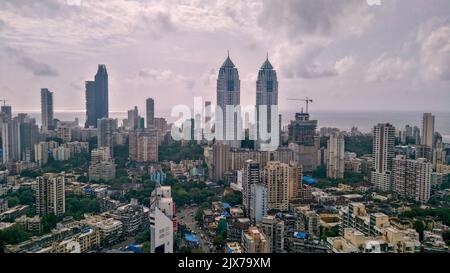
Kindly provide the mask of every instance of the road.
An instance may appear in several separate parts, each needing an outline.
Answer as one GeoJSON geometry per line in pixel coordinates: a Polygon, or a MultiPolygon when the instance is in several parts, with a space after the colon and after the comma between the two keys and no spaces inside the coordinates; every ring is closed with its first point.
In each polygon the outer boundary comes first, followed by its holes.
{"type": "Polygon", "coordinates": [[[179,220],[180,224],[184,225],[198,236],[199,242],[201,249],[207,253],[210,253],[210,246],[212,246],[212,243],[210,242],[208,237],[205,232],[201,229],[199,227],[196,222],[195,217],[198,208],[196,207],[189,207],[187,208],[181,208],[177,215],[179,220]]]}

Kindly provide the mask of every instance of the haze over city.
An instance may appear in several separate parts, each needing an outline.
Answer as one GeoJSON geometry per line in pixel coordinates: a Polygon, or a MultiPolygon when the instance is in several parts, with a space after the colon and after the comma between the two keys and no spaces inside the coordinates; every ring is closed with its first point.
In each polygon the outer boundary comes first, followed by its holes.
{"type": "Polygon", "coordinates": [[[298,111],[298,103],[286,101],[290,97],[311,97],[315,99],[314,110],[395,110],[448,111],[450,70],[450,24],[448,16],[450,2],[445,0],[427,1],[405,1],[399,0],[381,1],[381,5],[368,5],[366,1],[355,0],[345,1],[308,0],[264,1],[120,1],[6,0],[0,2],[0,88],[2,96],[15,106],[14,112],[39,110],[39,89],[46,86],[55,93],[55,111],[71,111],[84,109],[84,82],[90,80],[97,64],[107,63],[110,77],[110,111],[124,111],[135,105],[143,109],[145,97],[152,96],[159,102],[156,111],[167,113],[176,103],[192,105],[192,96],[201,96],[206,100],[214,100],[217,72],[228,50],[239,71],[241,79],[241,104],[255,104],[255,83],[258,70],[268,54],[273,66],[279,71],[281,111],[298,111]]]}

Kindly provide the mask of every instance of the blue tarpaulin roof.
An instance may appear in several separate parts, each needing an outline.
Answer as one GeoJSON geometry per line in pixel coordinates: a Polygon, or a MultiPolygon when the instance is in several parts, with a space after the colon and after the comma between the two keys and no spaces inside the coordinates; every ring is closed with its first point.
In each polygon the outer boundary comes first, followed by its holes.
{"type": "Polygon", "coordinates": [[[224,211],[224,213],[223,211],[221,215],[225,217],[231,217],[231,216],[228,212],[224,211]]]}
{"type": "Polygon", "coordinates": [[[185,240],[189,242],[198,243],[198,241],[199,241],[197,236],[193,234],[187,233],[185,233],[185,237],[184,235],[185,240]]]}
{"type": "Polygon", "coordinates": [[[300,239],[304,239],[308,238],[309,234],[308,236],[308,233],[304,232],[295,232],[293,236],[296,238],[300,239]]]}
{"type": "Polygon", "coordinates": [[[142,253],[142,249],[139,247],[133,244],[130,244],[132,245],[128,246],[127,250],[129,251],[133,251],[135,253],[142,253]]]}
{"type": "Polygon", "coordinates": [[[310,185],[315,184],[317,183],[315,179],[310,176],[304,176],[303,178],[303,182],[304,181],[308,184],[310,185]]]}
{"type": "Polygon", "coordinates": [[[231,207],[232,206],[228,203],[223,202],[222,204],[224,209],[230,209],[231,207]]]}
{"type": "Polygon", "coordinates": [[[227,248],[227,253],[232,254],[230,253],[234,253],[233,249],[228,247],[227,248]]]}

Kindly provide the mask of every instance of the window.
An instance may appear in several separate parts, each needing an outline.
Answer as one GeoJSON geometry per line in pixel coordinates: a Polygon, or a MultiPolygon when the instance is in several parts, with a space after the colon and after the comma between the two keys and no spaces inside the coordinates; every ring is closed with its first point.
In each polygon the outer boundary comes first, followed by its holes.
{"type": "Polygon", "coordinates": [[[234,80],[229,80],[227,83],[227,91],[231,92],[234,91],[234,80]]]}
{"type": "Polygon", "coordinates": [[[273,92],[273,81],[268,81],[266,82],[267,92],[273,92]]]}

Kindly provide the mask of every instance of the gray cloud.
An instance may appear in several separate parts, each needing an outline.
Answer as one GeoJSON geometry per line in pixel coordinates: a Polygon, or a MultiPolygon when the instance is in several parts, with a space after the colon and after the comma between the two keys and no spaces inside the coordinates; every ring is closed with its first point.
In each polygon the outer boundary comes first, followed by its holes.
{"type": "Polygon", "coordinates": [[[420,46],[420,54],[423,74],[428,78],[432,80],[439,80],[450,81],[450,22],[449,18],[444,19],[440,18],[433,18],[422,25],[419,29],[417,40],[420,46]]]}
{"type": "Polygon", "coordinates": [[[67,0],[41,0],[37,1],[31,0],[2,0],[0,3],[0,9],[14,12],[14,13],[29,17],[40,18],[66,19],[71,16],[78,14],[81,10],[81,6],[73,5],[68,4],[67,0]]]}
{"type": "Polygon", "coordinates": [[[344,31],[349,33],[358,34],[365,29],[372,19],[371,15],[367,11],[367,2],[360,0],[291,0],[279,1],[263,0],[263,8],[258,20],[259,25],[266,29],[275,30],[282,30],[292,39],[296,39],[304,35],[322,35],[329,36],[338,32],[342,33],[344,31]],[[350,25],[349,22],[354,22],[358,20],[357,24],[350,25]]]}
{"type": "Polygon", "coordinates": [[[263,6],[262,11],[258,18],[258,24],[269,33],[273,33],[282,42],[277,45],[276,62],[286,78],[295,78],[312,79],[334,77],[345,73],[353,64],[354,60],[347,55],[336,56],[333,61],[328,61],[321,60],[321,56],[328,51],[330,46],[339,41],[348,37],[361,35],[370,27],[374,16],[368,12],[367,2],[359,0],[295,0],[277,1],[263,0],[263,6]]]}
{"type": "Polygon", "coordinates": [[[295,78],[312,79],[332,77],[338,76],[348,71],[353,66],[354,60],[351,56],[346,56],[334,61],[319,61],[318,59],[325,49],[329,46],[329,42],[325,40],[315,40],[317,41],[303,42],[296,44],[286,43],[281,45],[277,48],[275,57],[278,61],[281,68],[281,71],[286,78],[295,78]]]}
{"type": "Polygon", "coordinates": [[[31,72],[36,76],[53,77],[59,74],[56,69],[55,69],[48,64],[38,61],[26,55],[24,51],[16,49],[11,47],[6,47],[5,51],[9,57],[13,58],[19,66],[31,72]]]}
{"type": "Polygon", "coordinates": [[[7,45],[23,50],[21,55],[4,58],[0,65],[0,86],[5,85],[16,91],[7,93],[7,99],[19,108],[37,108],[39,103],[39,95],[32,93],[25,101],[17,90],[34,90],[43,84],[38,77],[33,81],[22,81],[25,69],[36,75],[60,75],[52,80],[55,90],[60,89],[57,107],[84,107],[83,80],[91,78],[98,63],[106,63],[110,75],[111,109],[124,110],[123,105],[143,104],[148,90],[158,101],[159,107],[169,109],[173,104],[190,102],[194,92],[214,101],[218,69],[226,56],[226,50],[230,49],[241,76],[242,86],[241,100],[243,104],[255,103],[255,78],[267,51],[271,61],[278,72],[280,83],[280,102],[289,90],[298,90],[299,86],[317,101],[315,107],[323,109],[384,108],[398,107],[395,102],[408,96],[408,108],[448,109],[450,75],[447,32],[450,4],[449,0],[384,0],[381,6],[368,7],[365,0],[218,0],[82,0],[80,6],[67,5],[67,0],[0,0],[0,48],[7,45]],[[437,23],[428,23],[433,16],[448,19],[437,23]],[[425,101],[421,96],[431,92],[436,96],[425,101]],[[337,104],[330,93],[337,94],[343,99],[337,104]],[[389,94],[392,100],[387,100],[379,94],[389,94]],[[384,82],[378,86],[367,82],[384,82]],[[412,68],[407,65],[414,59],[412,68]]]}
{"type": "Polygon", "coordinates": [[[381,56],[370,63],[367,68],[365,75],[365,79],[369,82],[376,82],[397,81],[403,78],[413,67],[413,61],[409,60],[405,60],[398,56],[394,57],[390,57],[386,54],[382,54],[381,56]]]}
{"type": "Polygon", "coordinates": [[[161,39],[165,35],[169,33],[175,32],[177,31],[177,27],[174,23],[170,14],[171,13],[159,11],[152,13],[147,13],[141,12],[135,25],[134,33],[147,35],[154,39],[161,39]]]}
{"type": "Polygon", "coordinates": [[[138,72],[138,76],[142,79],[148,79],[165,83],[171,84],[175,84],[179,83],[183,84],[186,89],[191,90],[193,89],[195,85],[195,81],[181,74],[176,73],[169,69],[162,70],[154,69],[142,69],[138,72]]]}

